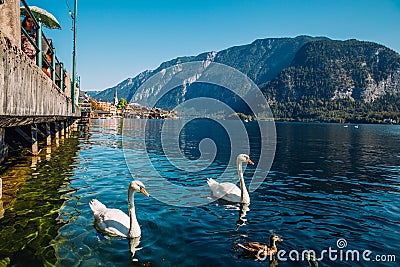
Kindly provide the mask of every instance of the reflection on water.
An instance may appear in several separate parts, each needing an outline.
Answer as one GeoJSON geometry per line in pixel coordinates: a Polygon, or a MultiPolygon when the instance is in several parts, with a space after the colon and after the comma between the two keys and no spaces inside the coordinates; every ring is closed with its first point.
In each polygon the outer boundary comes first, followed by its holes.
{"type": "Polygon", "coordinates": [[[140,243],[140,238],[142,237],[137,237],[129,239],[129,244],[131,255],[131,260],[133,261],[137,261],[139,260],[135,258],[135,255],[136,251],[141,249],[142,248],[138,247],[140,243]]]}
{"type": "Polygon", "coordinates": [[[0,218],[0,266],[8,262],[14,266],[42,266],[46,264],[54,264],[56,260],[56,255],[51,243],[62,224],[58,221],[58,211],[64,202],[60,189],[67,184],[75,162],[76,153],[79,147],[77,137],[65,140],[59,149],[53,151],[51,160],[44,154],[40,156],[10,158],[1,174],[3,181],[3,197],[0,201],[0,214],[4,212],[0,218]]]}
{"type": "Polygon", "coordinates": [[[249,206],[251,205],[247,203],[241,203],[239,209],[239,214],[237,222],[236,221],[237,226],[236,230],[238,230],[240,226],[242,226],[246,225],[247,218],[246,217],[248,211],[250,211],[249,206]]]}
{"type": "Polygon", "coordinates": [[[3,201],[4,200],[0,199],[0,219],[4,217],[4,210],[5,212],[3,205],[3,201]]]}
{"type": "MultiPolygon", "coordinates": [[[[104,120],[93,120],[88,133],[83,133],[77,141],[59,150],[71,150],[62,154],[52,153],[50,161],[37,162],[36,175],[24,180],[15,200],[6,210],[0,222],[0,240],[16,240],[11,244],[0,243],[0,261],[9,257],[16,266],[43,265],[48,261],[59,266],[144,266],[259,266],[263,263],[240,257],[236,243],[257,240],[268,242],[271,233],[276,233],[285,240],[277,247],[285,251],[311,249],[319,252],[330,247],[336,249],[336,241],[340,238],[346,238],[348,249],[371,250],[374,254],[398,254],[400,223],[399,215],[400,199],[400,151],[397,145],[400,140],[400,130],[399,126],[375,125],[363,125],[345,128],[338,124],[315,124],[277,123],[278,144],[274,163],[266,179],[255,192],[250,192],[251,205],[234,205],[216,201],[197,207],[176,207],[165,204],[152,197],[148,198],[139,194],[135,200],[136,214],[143,233],[139,241],[116,238],[106,238],[97,232],[93,225],[93,215],[88,204],[92,198],[99,198],[105,205],[127,211],[126,189],[132,179],[152,181],[148,178],[149,168],[141,159],[147,153],[152,153],[152,165],[163,173],[164,178],[177,184],[188,184],[192,186],[203,186],[208,178],[218,179],[218,174],[226,170],[236,176],[236,170],[226,161],[229,145],[223,136],[214,135],[219,150],[215,161],[201,173],[182,172],[167,162],[159,141],[160,121],[150,121],[148,127],[155,130],[146,132],[149,148],[141,146],[143,136],[134,132],[142,132],[143,120],[104,120]],[[124,135],[128,142],[133,167],[128,169],[122,147],[122,132],[128,129],[132,135],[124,135]]],[[[189,159],[199,157],[197,131],[204,139],[204,129],[212,133],[213,125],[198,121],[182,132],[182,153],[189,159]]],[[[321,266],[369,266],[367,262],[333,262],[325,259],[317,263],[321,266]]],[[[309,266],[309,261],[280,261],[276,259],[268,263],[273,266],[309,266]]],[[[150,191],[150,195],[171,193],[161,186],[150,191]]],[[[248,185],[253,169],[247,168],[243,176],[248,185]]],[[[252,123],[247,123],[247,132],[252,133],[252,123]]],[[[257,146],[257,141],[253,138],[252,145],[257,146]]],[[[379,266],[393,266],[390,262],[379,266]]]]}

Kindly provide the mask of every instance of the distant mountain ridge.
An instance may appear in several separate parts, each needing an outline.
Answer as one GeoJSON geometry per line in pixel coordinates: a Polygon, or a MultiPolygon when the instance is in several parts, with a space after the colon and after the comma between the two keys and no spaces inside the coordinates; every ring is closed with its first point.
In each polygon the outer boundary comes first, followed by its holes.
{"type": "MultiPolygon", "coordinates": [[[[216,52],[203,53],[196,56],[179,57],[161,64],[157,69],[144,71],[135,77],[127,79],[116,86],[97,93],[94,97],[110,101],[113,99],[115,88],[118,92],[118,96],[130,101],[138,88],[150,77],[162,70],[180,63],[196,61],[208,61],[224,64],[237,69],[253,80],[260,88],[269,102],[272,110],[280,114],[278,118],[289,119],[299,119],[324,120],[323,116],[327,115],[325,110],[314,118],[309,113],[303,114],[303,106],[321,109],[331,109],[327,103],[342,101],[346,107],[351,106],[348,101],[355,101],[360,105],[367,105],[379,102],[381,98],[394,107],[385,115],[398,116],[399,111],[396,104],[400,95],[400,58],[399,54],[388,48],[372,42],[365,42],[352,39],[344,41],[332,40],[325,37],[298,36],[294,38],[269,38],[256,40],[250,44],[232,47],[216,52]],[[302,105],[299,112],[288,112],[287,107],[302,105]],[[324,103],[318,107],[314,106],[315,102],[324,103]]],[[[173,106],[185,97],[181,91],[177,91],[178,96],[169,98],[171,102],[165,104],[159,108],[167,108],[167,106],[173,106]]],[[[218,100],[219,90],[214,90],[218,100]]],[[[196,92],[192,92],[190,97],[196,97],[196,92]]],[[[365,106],[365,109],[374,108],[365,106]]],[[[349,117],[344,114],[344,118],[349,117]]]]}
{"type": "Polygon", "coordinates": [[[372,102],[378,98],[388,93],[399,96],[400,92],[399,80],[400,76],[400,56],[396,52],[375,43],[352,40],[342,41],[322,40],[324,41],[311,42],[304,45],[297,53],[290,66],[282,70],[274,80],[267,84],[262,86],[262,90],[266,91],[268,96],[279,101],[298,101],[302,98],[309,98],[331,100],[347,98],[354,100],[360,100],[364,102],[372,102]]]}
{"type": "Polygon", "coordinates": [[[224,64],[237,69],[245,74],[253,80],[257,85],[268,81],[274,78],[281,70],[290,65],[297,51],[306,43],[316,40],[323,40],[328,38],[322,37],[299,36],[294,38],[269,38],[256,40],[250,44],[232,47],[216,52],[208,52],[193,56],[180,57],[164,62],[156,70],[146,70],[135,77],[127,79],[115,86],[104,90],[95,95],[94,97],[105,100],[112,101],[115,89],[117,88],[118,96],[130,101],[137,88],[147,79],[154,74],[162,70],[180,63],[209,60],[218,63],[224,64]]]}

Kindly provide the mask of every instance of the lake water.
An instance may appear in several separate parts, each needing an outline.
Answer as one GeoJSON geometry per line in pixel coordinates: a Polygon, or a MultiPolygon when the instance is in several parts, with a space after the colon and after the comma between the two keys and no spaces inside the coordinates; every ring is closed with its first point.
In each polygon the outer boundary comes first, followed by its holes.
{"type": "MultiPolygon", "coordinates": [[[[185,158],[171,163],[160,141],[160,131],[163,121],[147,121],[147,130],[143,132],[144,120],[92,120],[89,130],[67,140],[45,158],[33,166],[23,158],[12,159],[11,167],[1,175],[5,189],[2,201],[4,215],[0,220],[0,265],[29,266],[55,265],[60,266],[257,266],[268,264],[272,266],[309,266],[309,262],[300,260],[302,251],[314,249],[319,257],[323,250],[336,250],[337,260],[325,254],[324,259],[318,262],[318,266],[398,266],[400,251],[400,127],[393,125],[355,125],[330,124],[276,123],[277,144],[274,160],[266,178],[254,192],[250,192],[251,204],[247,207],[220,202],[206,196],[206,205],[179,207],[180,199],[189,198],[185,203],[191,203],[190,196],[180,195],[162,184],[168,182],[174,185],[200,187],[206,185],[206,178],[217,178],[220,173],[227,172],[236,177],[236,167],[229,163],[231,146],[227,137],[218,125],[207,120],[192,122],[180,135],[179,144],[185,158]],[[143,232],[133,262],[130,248],[136,245],[125,239],[104,237],[93,227],[93,215],[87,203],[94,197],[110,207],[127,211],[127,186],[133,177],[146,183],[150,197],[135,193],[136,213],[143,232]],[[281,260],[261,263],[242,256],[237,244],[246,241],[259,241],[267,243],[272,232],[284,239],[277,247],[286,253],[281,260]],[[206,162],[199,150],[199,142],[205,138],[213,139],[217,152],[212,163],[202,168],[206,162]],[[362,259],[362,252],[370,250],[369,258],[396,256],[396,262],[369,262],[362,259]],[[345,255],[348,250],[360,251],[360,262],[346,261],[345,255]],[[200,171],[190,171],[176,168],[196,159],[200,171]],[[159,201],[163,195],[168,195],[176,205],[159,201]],[[162,181],[152,178],[154,171],[162,175],[162,181]],[[289,251],[299,251],[300,261],[295,260],[296,254],[289,251]],[[13,196],[8,193],[13,187],[18,188],[13,196]]],[[[257,138],[250,138],[250,155],[257,165],[260,151],[257,138]]],[[[247,185],[256,171],[254,166],[247,166],[244,174],[247,185]]],[[[247,134],[257,136],[257,126],[254,122],[246,124],[247,134]]]]}

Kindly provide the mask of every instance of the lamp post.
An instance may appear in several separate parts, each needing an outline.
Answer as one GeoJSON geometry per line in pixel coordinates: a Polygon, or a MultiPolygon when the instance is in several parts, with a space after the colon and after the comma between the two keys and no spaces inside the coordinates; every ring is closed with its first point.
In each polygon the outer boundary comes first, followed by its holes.
{"type": "Polygon", "coordinates": [[[72,112],[75,113],[75,104],[76,82],[76,28],[77,8],[77,0],[74,0],[74,11],[73,16],[71,13],[71,15],[73,19],[73,58],[72,81],[71,91],[72,107],[72,112]]]}

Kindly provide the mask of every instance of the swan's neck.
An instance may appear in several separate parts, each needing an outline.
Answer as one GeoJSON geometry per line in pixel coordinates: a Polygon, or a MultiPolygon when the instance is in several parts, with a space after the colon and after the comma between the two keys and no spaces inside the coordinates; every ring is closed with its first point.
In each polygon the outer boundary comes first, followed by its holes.
{"type": "Polygon", "coordinates": [[[242,169],[242,162],[238,160],[237,161],[237,169],[239,178],[241,193],[241,200],[240,198],[241,203],[250,203],[250,198],[244,181],[242,169]]]}
{"type": "Polygon", "coordinates": [[[130,220],[130,227],[128,235],[129,238],[132,238],[141,236],[141,230],[136,217],[134,202],[134,191],[130,188],[129,187],[128,194],[128,208],[130,220]]]}

